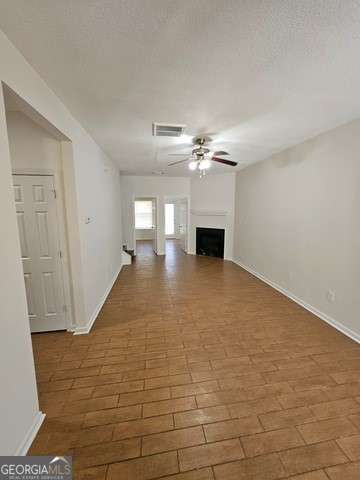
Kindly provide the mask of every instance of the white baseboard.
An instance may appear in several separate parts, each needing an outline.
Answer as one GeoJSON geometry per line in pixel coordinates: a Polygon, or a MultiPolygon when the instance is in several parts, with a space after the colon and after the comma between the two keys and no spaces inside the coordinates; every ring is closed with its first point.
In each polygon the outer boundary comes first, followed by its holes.
{"type": "Polygon", "coordinates": [[[87,324],[84,326],[78,326],[74,328],[73,333],[74,335],[78,335],[87,334],[89,333],[97,317],[107,298],[119,274],[121,270],[123,265],[121,264],[120,266],[113,277],[104,294],[101,299],[87,324]]]}
{"type": "Polygon", "coordinates": [[[312,313],[336,329],[356,342],[360,344],[360,334],[355,332],[336,320],[299,298],[296,295],[275,283],[253,269],[244,264],[239,261],[233,260],[233,262],[262,281],[281,293],[304,308],[312,313]]]}
{"type": "Polygon", "coordinates": [[[40,428],[45,418],[45,414],[39,411],[36,415],[32,424],[26,434],[20,445],[15,452],[13,456],[25,456],[27,453],[40,428]]]}

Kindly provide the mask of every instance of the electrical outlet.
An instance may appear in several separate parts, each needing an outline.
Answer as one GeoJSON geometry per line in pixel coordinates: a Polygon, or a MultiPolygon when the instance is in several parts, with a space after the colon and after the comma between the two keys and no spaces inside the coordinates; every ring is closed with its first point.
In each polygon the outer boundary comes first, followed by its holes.
{"type": "Polygon", "coordinates": [[[335,300],[335,292],[329,289],[327,292],[326,297],[327,295],[327,300],[331,303],[333,303],[335,300]]]}

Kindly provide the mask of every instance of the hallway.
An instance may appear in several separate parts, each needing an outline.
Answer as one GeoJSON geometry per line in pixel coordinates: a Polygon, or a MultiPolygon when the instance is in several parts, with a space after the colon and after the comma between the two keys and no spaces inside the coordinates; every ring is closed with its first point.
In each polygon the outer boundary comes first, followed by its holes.
{"type": "Polygon", "coordinates": [[[246,479],[266,480],[289,478],[303,480],[356,479],[360,469],[360,346],[234,264],[219,259],[186,255],[170,240],[165,257],[155,256],[144,243],[133,264],[123,268],[90,334],[76,337],[67,332],[32,335],[38,380],[41,410],[48,414],[29,454],[73,454],[75,479],[144,480],[163,478],[175,480],[246,479]],[[313,472],[299,477],[295,476],[306,472],[313,472]]]}

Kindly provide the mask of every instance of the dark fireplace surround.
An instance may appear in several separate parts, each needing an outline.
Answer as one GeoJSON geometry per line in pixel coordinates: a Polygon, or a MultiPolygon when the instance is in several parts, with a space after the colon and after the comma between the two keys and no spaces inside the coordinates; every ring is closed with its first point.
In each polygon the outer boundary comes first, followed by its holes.
{"type": "Polygon", "coordinates": [[[201,255],[215,257],[224,258],[224,250],[225,230],[216,228],[208,228],[196,227],[196,254],[201,255]]]}

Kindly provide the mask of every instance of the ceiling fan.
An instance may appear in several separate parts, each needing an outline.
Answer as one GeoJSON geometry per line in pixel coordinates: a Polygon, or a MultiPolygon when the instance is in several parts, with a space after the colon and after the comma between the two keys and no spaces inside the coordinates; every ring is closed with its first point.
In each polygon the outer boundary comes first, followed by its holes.
{"type": "MultiPolygon", "coordinates": [[[[236,166],[237,162],[221,158],[220,157],[225,155],[229,155],[229,153],[222,150],[213,152],[208,148],[203,145],[211,140],[201,136],[194,138],[193,142],[196,147],[192,150],[191,155],[184,159],[170,163],[168,166],[171,166],[183,163],[184,162],[189,162],[188,166],[190,170],[198,170],[200,173],[200,177],[206,174],[206,170],[211,167],[211,162],[215,162],[231,166],[236,166]]],[[[168,154],[174,156],[184,156],[184,154],[168,154]]]]}

